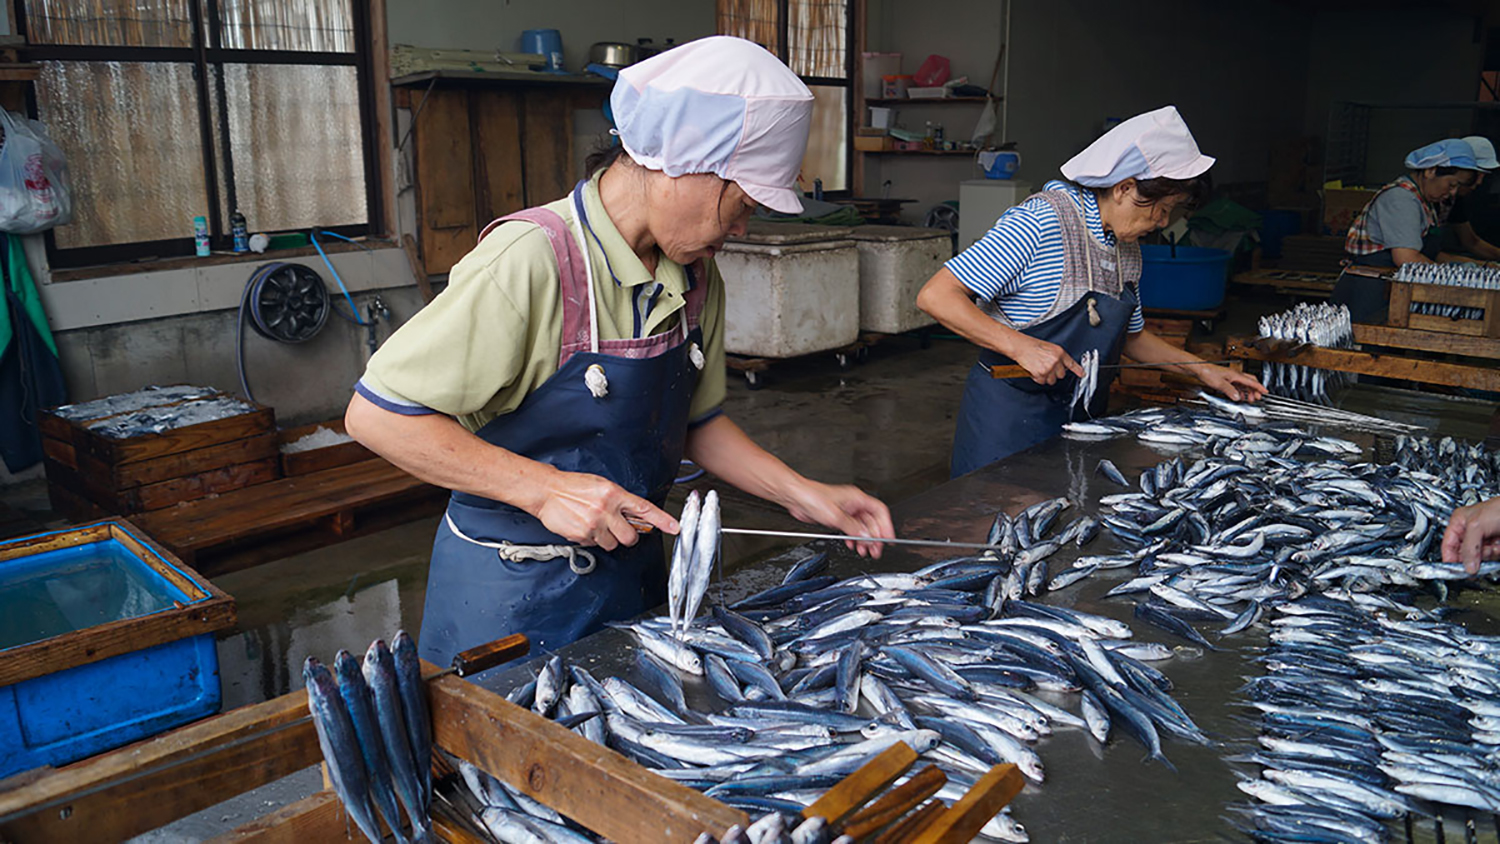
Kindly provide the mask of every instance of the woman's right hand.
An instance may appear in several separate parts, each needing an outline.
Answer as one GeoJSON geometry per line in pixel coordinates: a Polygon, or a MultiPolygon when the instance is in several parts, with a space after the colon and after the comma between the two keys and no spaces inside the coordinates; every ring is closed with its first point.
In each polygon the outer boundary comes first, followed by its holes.
{"type": "Polygon", "coordinates": [[[676,534],[679,529],[677,520],[660,508],[601,476],[584,473],[554,470],[543,485],[539,503],[526,509],[549,530],[578,545],[612,551],[621,545],[634,546],[640,534],[630,521],[649,523],[665,533],[676,534]]]}
{"type": "Polygon", "coordinates": [[[1044,385],[1055,384],[1070,372],[1082,378],[1085,374],[1082,368],[1061,346],[1026,335],[1018,333],[1014,349],[1004,352],[1030,374],[1034,382],[1044,385]]]}

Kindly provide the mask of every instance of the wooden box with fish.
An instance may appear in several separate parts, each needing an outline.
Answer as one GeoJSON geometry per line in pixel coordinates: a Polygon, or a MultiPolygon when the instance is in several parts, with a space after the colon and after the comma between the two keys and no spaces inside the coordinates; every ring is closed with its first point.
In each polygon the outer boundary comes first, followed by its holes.
{"type": "MultiPolygon", "coordinates": [[[[0,793],[0,839],[9,842],[54,841],[116,841],[139,834],[321,762],[320,740],[334,747],[339,739],[325,728],[328,672],[310,659],[309,680],[318,703],[311,711],[306,689],[241,708],[61,770],[49,770],[0,793]]],[[[613,841],[690,841],[702,831],[748,825],[745,814],[640,767],[629,760],[454,674],[464,669],[442,671],[411,656],[412,675],[424,686],[431,745],[458,760],[500,778],[526,799],[538,801],[613,841]]],[[[326,789],[231,832],[227,840],[344,840],[346,828],[338,793],[326,789]]],[[[483,840],[467,818],[443,810],[450,805],[441,790],[426,805],[434,807],[432,829],[439,840],[463,842],[483,840]]],[[[528,643],[519,635],[492,644],[491,655],[502,661],[524,654],[528,643]]],[[[392,640],[397,674],[402,674],[402,633],[392,640]]],[[[384,718],[381,693],[376,688],[375,718],[384,718]]],[[[330,783],[344,790],[338,770],[329,768],[330,783]]],[[[366,658],[366,679],[386,668],[371,669],[366,658]]],[[[370,649],[387,658],[384,642],[370,649]]],[[[452,768],[440,762],[439,774],[452,768]]]]}
{"type": "Polygon", "coordinates": [[[19,538],[0,545],[0,778],[43,765],[59,765],[131,742],[218,711],[221,698],[214,632],[236,624],[234,600],[124,520],[112,519],[76,528],[19,538]]]}
{"type": "Polygon", "coordinates": [[[177,385],[156,387],[42,411],[39,415],[51,503],[56,511],[73,520],[146,512],[280,478],[281,470],[273,409],[207,387],[177,385]]]}

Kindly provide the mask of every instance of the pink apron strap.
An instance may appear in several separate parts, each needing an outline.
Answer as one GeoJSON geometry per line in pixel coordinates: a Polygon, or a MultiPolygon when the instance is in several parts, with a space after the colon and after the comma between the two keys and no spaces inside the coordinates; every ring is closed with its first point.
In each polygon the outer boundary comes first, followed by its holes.
{"type": "Polygon", "coordinates": [[[500,224],[509,221],[523,221],[538,225],[547,235],[559,269],[562,315],[562,331],[558,365],[559,370],[576,350],[591,348],[588,306],[587,274],[576,241],[564,219],[555,212],[545,208],[529,208],[490,222],[479,235],[480,241],[500,224]]]}

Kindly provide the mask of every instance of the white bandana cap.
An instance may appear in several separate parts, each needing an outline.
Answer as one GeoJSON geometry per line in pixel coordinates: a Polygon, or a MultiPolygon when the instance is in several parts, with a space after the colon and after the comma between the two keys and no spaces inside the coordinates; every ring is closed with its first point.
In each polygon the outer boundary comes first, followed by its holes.
{"type": "Polygon", "coordinates": [[[1131,178],[1141,180],[1162,177],[1177,179],[1187,179],[1204,174],[1217,160],[1202,154],[1187,126],[1174,106],[1165,107],[1135,116],[1117,125],[1063,165],[1061,171],[1066,178],[1088,187],[1109,187],[1131,178]]]}
{"type": "Polygon", "coordinates": [[[714,36],[693,41],[621,70],[610,99],[618,136],[630,157],[641,166],[673,176],[710,173],[734,182],[753,199],[777,212],[796,214],[803,210],[800,196],[794,188],[806,151],[813,104],[813,94],[787,66],[759,45],[731,36],[714,36]]]}
{"type": "Polygon", "coordinates": [[[1476,165],[1480,170],[1489,171],[1500,169],[1500,162],[1497,158],[1495,148],[1489,139],[1478,135],[1464,137],[1460,139],[1469,144],[1474,154],[1476,165]]]}

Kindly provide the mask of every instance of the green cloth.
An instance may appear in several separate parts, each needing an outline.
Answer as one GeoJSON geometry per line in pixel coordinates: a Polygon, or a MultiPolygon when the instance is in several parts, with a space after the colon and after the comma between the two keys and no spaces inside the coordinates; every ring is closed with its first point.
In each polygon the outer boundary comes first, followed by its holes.
{"type": "MultiPolygon", "coordinates": [[[[56,345],[48,325],[43,305],[35,285],[20,241],[14,235],[0,235],[4,242],[5,257],[10,281],[10,292],[18,298],[36,330],[51,351],[55,358],[58,354],[56,345]]],[[[0,306],[0,354],[8,350],[15,332],[9,316],[9,308],[0,306]]]]}
{"type": "Polygon", "coordinates": [[[804,197],[802,201],[804,208],[802,213],[795,215],[789,215],[771,211],[763,206],[757,209],[757,218],[771,222],[798,223],[837,226],[855,226],[864,224],[865,220],[854,206],[827,202],[804,197]]]}
{"type": "Polygon", "coordinates": [[[1188,221],[1189,230],[1215,234],[1230,231],[1247,231],[1258,230],[1262,224],[1261,215],[1229,199],[1221,198],[1212,201],[1192,214],[1188,221]]]}

